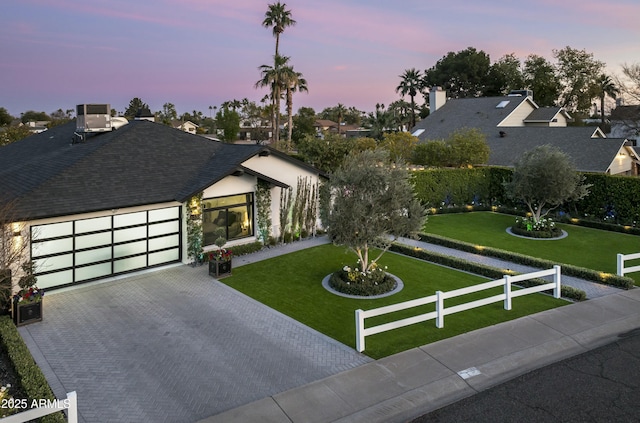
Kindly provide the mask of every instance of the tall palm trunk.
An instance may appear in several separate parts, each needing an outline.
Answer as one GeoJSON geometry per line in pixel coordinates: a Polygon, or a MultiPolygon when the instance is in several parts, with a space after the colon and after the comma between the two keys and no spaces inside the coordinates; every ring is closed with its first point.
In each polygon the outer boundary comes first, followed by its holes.
{"type": "Polygon", "coordinates": [[[289,87],[287,87],[286,96],[287,109],[288,121],[288,132],[286,150],[288,152],[290,152],[292,148],[292,130],[293,122],[292,118],[293,116],[293,99],[292,101],[293,94],[293,90],[289,87]]]}

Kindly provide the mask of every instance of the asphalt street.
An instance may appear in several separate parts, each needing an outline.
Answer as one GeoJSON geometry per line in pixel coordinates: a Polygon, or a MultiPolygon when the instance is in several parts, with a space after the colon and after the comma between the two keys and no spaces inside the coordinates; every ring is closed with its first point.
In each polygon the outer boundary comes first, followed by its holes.
{"type": "Polygon", "coordinates": [[[484,422],[617,422],[640,422],[640,328],[620,335],[617,341],[585,353],[528,373],[502,384],[415,419],[411,423],[484,422]]]}

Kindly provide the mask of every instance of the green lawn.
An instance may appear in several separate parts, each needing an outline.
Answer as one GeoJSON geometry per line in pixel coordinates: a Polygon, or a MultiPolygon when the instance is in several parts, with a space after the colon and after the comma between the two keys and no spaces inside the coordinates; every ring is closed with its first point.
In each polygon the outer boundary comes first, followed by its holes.
{"type": "MultiPolygon", "coordinates": [[[[220,280],[225,284],[345,344],[355,348],[355,309],[366,310],[434,294],[436,290],[446,291],[485,282],[483,278],[434,265],[410,258],[390,253],[384,255],[379,264],[388,266],[388,271],[403,279],[406,288],[395,295],[381,299],[351,299],[337,296],[325,290],[321,285],[322,278],[345,265],[354,265],[355,255],[349,253],[343,248],[327,245],[323,245],[233,269],[233,276],[220,280]]],[[[365,353],[374,358],[378,358],[487,326],[566,304],[565,300],[558,300],[542,294],[533,294],[513,299],[512,311],[505,311],[501,302],[445,317],[444,329],[436,329],[434,320],[367,337],[365,353]]],[[[393,320],[430,311],[435,308],[425,306],[418,310],[400,312],[365,320],[367,327],[393,320]]],[[[495,292],[488,291],[463,297],[459,302],[492,295],[502,291],[499,287],[495,292]]],[[[456,304],[453,300],[445,305],[456,304]]]]}
{"type": "MultiPolygon", "coordinates": [[[[489,212],[473,212],[471,213],[447,214],[430,216],[424,228],[424,232],[480,245],[519,253],[535,257],[578,266],[614,274],[616,273],[616,257],[617,253],[628,254],[640,252],[640,237],[633,235],[562,224],[558,225],[568,233],[568,237],[558,240],[541,240],[525,239],[513,236],[506,232],[506,228],[512,226],[515,220],[515,216],[489,212]]],[[[640,283],[640,273],[633,273],[628,275],[640,283]]],[[[628,262],[627,266],[640,264],[640,262],[628,262]]]]}

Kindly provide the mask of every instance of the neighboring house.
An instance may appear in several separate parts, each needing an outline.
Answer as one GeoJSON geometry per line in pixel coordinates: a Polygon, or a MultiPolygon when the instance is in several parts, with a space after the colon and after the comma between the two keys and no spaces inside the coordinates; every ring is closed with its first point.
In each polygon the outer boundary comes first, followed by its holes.
{"type": "Polygon", "coordinates": [[[29,130],[31,133],[35,134],[43,132],[47,130],[47,125],[51,122],[47,121],[28,121],[25,125],[29,130]]]}
{"type": "Polygon", "coordinates": [[[319,119],[314,122],[314,127],[316,131],[316,136],[321,136],[325,132],[334,133],[338,133],[338,123],[330,120],[323,119],[319,119]]]}
{"type": "Polygon", "coordinates": [[[610,136],[613,137],[633,139],[637,143],[640,139],[640,105],[630,105],[628,106],[618,106],[612,110],[610,118],[611,128],[610,136]]]}
{"type": "Polygon", "coordinates": [[[315,120],[314,127],[316,131],[316,136],[321,138],[324,132],[335,134],[340,134],[344,137],[353,137],[362,136],[361,133],[365,130],[357,125],[353,124],[340,123],[340,125],[336,122],[329,120],[323,119],[315,120]]]}
{"type": "Polygon", "coordinates": [[[516,160],[524,153],[539,145],[552,144],[573,158],[578,171],[628,175],[638,175],[638,158],[629,141],[624,138],[608,138],[598,127],[566,127],[571,118],[564,109],[557,107],[538,107],[529,92],[520,91],[516,94],[502,97],[487,97],[456,99],[447,99],[445,90],[433,88],[430,92],[430,115],[421,121],[413,128],[412,133],[423,143],[432,140],[446,139],[456,130],[464,128],[477,128],[485,134],[490,150],[488,165],[513,166],[516,160]]]}
{"type": "Polygon", "coordinates": [[[194,123],[190,121],[172,120],[171,122],[171,126],[176,129],[178,129],[192,134],[196,134],[198,126],[194,123]]]}
{"type": "Polygon", "coordinates": [[[272,131],[270,126],[244,126],[240,128],[238,136],[238,140],[246,143],[261,144],[265,144],[271,139],[272,135],[272,131]]]}
{"type": "Polygon", "coordinates": [[[86,135],[84,142],[71,144],[76,123],[72,121],[0,148],[0,205],[10,203],[16,221],[26,222],[32,233],[33,240],[29,257],[35,264],[39,287],[46,288],[66,286],[172,263],[187,262],[187,221],[190,217],[189,201],[202,192],[202,220],[205,250],[213,248],[216,228],[224,227],[229,246],[256,241],[257,232],[255,191],[259,179],[271,185],[272,236],[280,233],[279,221],[280,191],[291,186],[295,192],[299,176],[318,184],[320,171],[266,146],[225,144],[144,120],[131,121],[116,131],[86,135]]]}

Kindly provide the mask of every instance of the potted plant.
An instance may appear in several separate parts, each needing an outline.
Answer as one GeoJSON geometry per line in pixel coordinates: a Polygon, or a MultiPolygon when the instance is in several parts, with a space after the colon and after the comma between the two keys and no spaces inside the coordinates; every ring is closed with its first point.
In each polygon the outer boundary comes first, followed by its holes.
{"type": "Polygon", "coordinates": [[[44,294],[44,289],[39,289],[36,285],[37,279],[33,274],[33,263],[30,261],[23,264],[22,267],[24,274],[19,280],[18,284],[21,289],[13,296],[12,307],[12,312],[14,323],[18,326],[36,322],[42,321],[42,302],[44,294]]]}
{"type": "Polygon", "coordinates": [[[215,232],[218,236],[215,243],[218,248],[208,253],[209,263],[209,275],[216,278],[226,277],[231,275],[232,263],[232,251],[227,249],[223,248],[226,243],[225,232],[225,228],[218,228],[215,232]]]}

